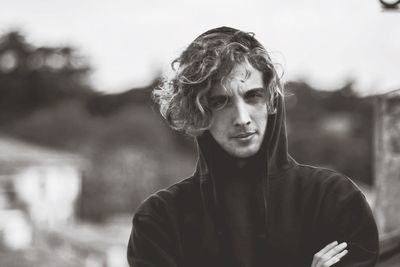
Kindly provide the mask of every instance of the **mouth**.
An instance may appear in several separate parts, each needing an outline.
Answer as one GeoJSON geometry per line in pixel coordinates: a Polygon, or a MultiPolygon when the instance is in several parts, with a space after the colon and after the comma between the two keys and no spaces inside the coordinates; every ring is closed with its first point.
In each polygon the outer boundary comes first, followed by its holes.
{"type": "Polygon", "coordinates": [[[249,139],[255,135],[256,133],[256,131],[250,131],[248,132],[243,132],[232,136],[233,139],[244,140],[249,139]]]}

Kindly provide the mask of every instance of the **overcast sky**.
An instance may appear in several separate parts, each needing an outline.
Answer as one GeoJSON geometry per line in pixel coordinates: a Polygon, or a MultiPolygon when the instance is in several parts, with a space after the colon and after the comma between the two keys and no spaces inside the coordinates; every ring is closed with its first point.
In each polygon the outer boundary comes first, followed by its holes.
{"type": "Polygon", "coordinates": [[[354,80],[361,94],[383,93],[400,88],[400,11],[383,12],[378,0],[282,0],[205,0],[201,1],[181,0],[0,0],[0,34],[12,29],[20,29],[26,36],[28,40],[38,46],[51,45],[70,45],[77,48],[82,54],[88,57],[94,69],[92,76],[93,85],[101,91],[110,92],[119,92],[137,86],[147,85],[158,72],[164,69],[175,56],[199,34],[210,28],[226,25],[253,32],[271,53],[275,61],[283,66],[285,80],[304,79],[319,88],[328,90],[339,87],[349,80],[354,80]]]}

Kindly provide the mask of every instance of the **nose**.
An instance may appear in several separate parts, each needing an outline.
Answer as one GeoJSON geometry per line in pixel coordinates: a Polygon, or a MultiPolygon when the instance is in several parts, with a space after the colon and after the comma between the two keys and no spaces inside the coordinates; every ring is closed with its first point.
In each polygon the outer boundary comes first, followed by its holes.
{"type": "Polygon", "coordinates": [[[245,103],[242,101],[238,101],[234,106],[235,111],[234,116],[234,125],[237,126],[245,126],[250,125],[251,121],[249,108],[246,103],[245,103]]]}

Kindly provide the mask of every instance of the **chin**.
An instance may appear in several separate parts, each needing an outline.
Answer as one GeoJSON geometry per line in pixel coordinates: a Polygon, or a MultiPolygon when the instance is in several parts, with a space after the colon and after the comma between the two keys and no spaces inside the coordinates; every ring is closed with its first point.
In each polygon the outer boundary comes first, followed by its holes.
{"type": "Polygon", "coordinates": [[[235,157],[242,158],[247,158],[252,156],[256,154],[258,150],[259,149],[248,148],[246,149],[232,150],[230,154],[235,157]]]}

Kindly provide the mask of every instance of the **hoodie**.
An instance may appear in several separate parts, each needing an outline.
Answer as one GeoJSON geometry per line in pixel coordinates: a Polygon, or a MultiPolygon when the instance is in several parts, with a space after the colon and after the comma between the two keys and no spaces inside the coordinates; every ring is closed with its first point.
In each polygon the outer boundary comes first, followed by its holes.
{"type": "Polygon", "coordinates": [[[282,97],[277,97],[277,113],[269,115],[267,127],[262,146],[256,155],[244,161],[238,160],[227,155],[208,132],[197,138],[198,150],[198,161],[195,173],[190,177],[150,196],[142,202],[135,213],[127,251],[128,263],[133,267],[152,266],[168,267],[177,266],[193,267],[200,266],[237,266],[310,267],[314,254],[333,241],[347,242],[349,253],[334,266],[359,267],[375,266],[379,252],[377,228],[371,210],[359,188],[347,177],[332,170],[299,164],[288,153],[285,120],[285,111],[282,97]]]}

